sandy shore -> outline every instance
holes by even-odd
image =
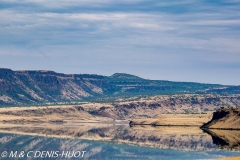
[[[97,123],[101,122],[108,123],[122,123],[120,122],[128,123],[130,119],[122,120],[114,119],[111,115],[103,116],[105,115],[99,116],[95,115],[90,112],[100,108],[104,104],[86,104],[81,106],[59,106],[37,107],[22,107],[4,108],[0,108],[0,122],[7,123],[22,123],[43,122],[48,123],[48,122],[71,123]],[[207,114],[160,114],[154,117],[155,118],[134,119],[132,121],[134,125],[145,125],[166,126],[170,126],[168,125],[177,126],[200,126],[204,123],[208,122],[212,116],[212,112],[208,112]],[[104,106],[108,106],[105,103]]]
[[[4,108],[0,108],[0,122],[7,123],[25,123],[42,122],[40,123],[47,122],[69,123],[94,123],[103,122],[108,123],[117,122],[119,121],[114,121],[112,118],[96,116],[88,113],[90,112],[83,110],[85,109],[81,106],[54,106],[42,107],[38,107],[32,106],[34,107],[20,107]]]
[[[162,114],[155,118],[143,119],[136,119],[131,121],[132,123],[132,125],[145,125],[164,126],[200,126],[207,122],[211,119],[212,115],[211,111],[206,114]]]

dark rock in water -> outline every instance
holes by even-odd
[[[236,150],[240,151],[240,130],[228,130],[210,129],[204,129],[202,130],[210,135],[211,135],[213,143],[217,145],[219,148],[231,150]]]
[[[200,127],[200,128],[205,129],[223,129],[236,130],[240,130],[240,108],[238,107],[223,107],[217,110],[217,111],[213,113],[213,116],[211,120],[207,123]]]

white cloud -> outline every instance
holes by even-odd
[[[36,5],[47,8],[62,8],[78,6],[85,6],[98,7],[106,5],[117,4],[135,4],[145,0],[121,0],[117,1],[109,0],[56,0],[20,0],[22,1],[16,0],[2,0],[2,2],[13,4],[26,5],[33,4],[31,5]]]
[[[62,62],[67,56],[69,63],[73,63],[77,66],[90,67],[93,72],[95,68],[98,72],[101,67],[87,65],[93,58],[97,65],[104,65],[104,69],[108,68],[113,68],[112,72],[121,71],[121,68],[132,67],[132,72],[134,72],[134,68],[145,67],[148,73],[153,65],[156,68],[166,68],[199,67],[193,62],[198,61],[201,65],[210,64],[223,64],[240,63],[240,46],[240,33],[239,29],[240,21],[239,4],[226,6],[215,4],[208,5],[202,2],[193,0],[168,2],[164,1],[120,1],[103,0],[103,1],[92,0],[76,1],[78,0],[64,1],[30,0],[20,1],[9,0],[0,2],[13,5],[6,5],[5,9],[0,10],[0,57],[26,57],[26,65],[28,58],[35,57],[36,62],[38,57],[42,57],[42,60],[46,66],[45,60],[52,60],[50,66],[58,63],[51,59],[57,59]],[[1,64],[9,64],[2,59]]]

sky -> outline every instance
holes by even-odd
[[[127,73],[139,76],[148,79],[208,83],[234,85],[240,85],[240,0],[152,0],[20,0],[0,0],[0,67],[15,70],[51,70],[62,73],[71,74],[96,74],[109,76],[115,73]]]

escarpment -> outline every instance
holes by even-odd
[[[240,108],[238,107],[221,107],[223,108],[219,108],[216,112],[214,112],[211,120],[207,123],[200,127],[203,129],[227,129],[236,130],[240,130]]]

